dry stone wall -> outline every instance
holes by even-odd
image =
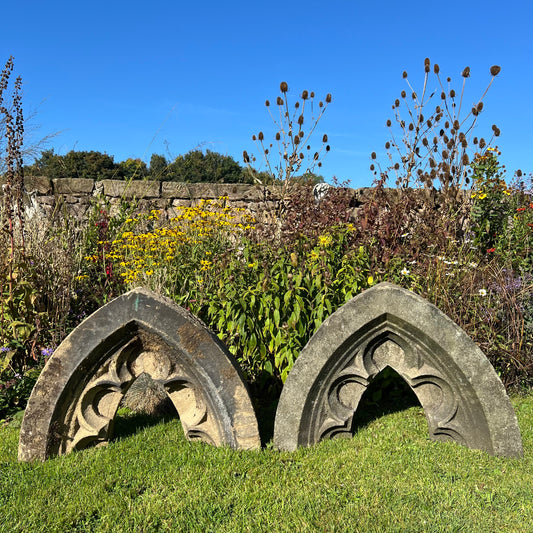
[[[25,201],[27,216],[50,216],[56,209],[64,209],[75,217],[83,217],[93,202],[98,199],[110,205],[112,212],[119,207],[121,200],[138,200],[140,210],[160,209],[170,214],[173,208],[194,206],[201,200],[216,199],[227,196],[233,207],[246,208],[257,220],[264,220],[266,216],[274,211],[279,199],[279,194],[275,187],[269,188],[248,184],[202,183],[191,183],[148,181],[133,181],[77,179],[57,179],[51,180],[45,177],[30,176],[25,179],[26,196]],[[351,204],[355,209],[362,205],[372,189],[368,188],[347,189],[347,193],[352,196]]]

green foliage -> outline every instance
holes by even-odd
[[[211,182],[240,183],[245,181],[245,177],[240,166],[232,157],[208,150],[204,151],[196,149],[177,157],[167,168],[165,176],[167,180],[182,182]]]
[[[116,175],[117,167],[112,156],[95,151],[70,151],[64,156],[57,154],[51,149],[42,152],[40,158],[36,160],[32,166],[27,168],[27,172],[36,175],[43,175],[51,179],[64,178],[84,178],[101,180],[102,179],[113,179]]]
[[[139,179],[145,179],[148,175],[148,168],[145,162],[140,159],[127,158],[128,159],[117,164],[117,168],[115,174],[115,180],[119,177],[124,180]]]

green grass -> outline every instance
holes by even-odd
[[[121,436],[105,447],[87,450],[41,463],[26,464],[17,462],[18,430],[16,422],[0,429],[0,528],[1,532],[78,531],[96,532],[159,531],[285,531],[293,533],[308,531],[425,531],[510,532],[531,531],[533,522],[533,395],[513,398],[522,433],[525,452],[524,460],[498,458],[451,443],[431,442],[428,438],[426,420],[420,407],[414,407],[364,421],[352,439],[337,439],[291,453],[277,452],[268,446],[260,451],[239,452],[186,441],[178,420],[168,419],[147,427],[148,418],[131,416],[117,420],[117,431]]]

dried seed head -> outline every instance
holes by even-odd
[[[476,107],[477,111],[480,112],[482,111],[484,105],[483,102],[479,102]]]
[[[456,118],[453,123],[453,127],[457,130],[459,130],[460,126],[460,124],[458,120]]]
[[[307,145],[306,149],[309,150],[310,150],[310,145]]]
[[[323,165],[322,164],[321,162],[318,162],[318,166],[319,168]]]
[[[426,123],[427,127],[430,128],[431,128],[432,124],[431,120],[429,118]]]
[[[268,155],[269,153],[269,149],[268,148],[264,150],[265,155]]]
[[[266,100],[265,102],[265,106],[268,107],[270,106],[270,104],[269,100]]]
[[[428,139],[424,137],[422,140],[422,142],[423,146],[427,147],[429,144],[428,140],[426,140]]]
[[[500,131],[499,127],[498,129],[497,127],[495,131],[494,129],[494,133],[495,137],[499,137],[501,132]]]
[[[447,120],[445,123],[445,127],[446,129],[450,127],[450,124]]]
[[[516,176],[519,177],[523,176],[522,175],[522,173],[521,169],[518,169],[516,172]]]
[[[263,132],[259,132],[258,137],[259,141],[263,141],[264,139],[264,137]]]
[[[249,163],[250,161],[249,155],[248,154],[246,150],[244,150],[243,153],[243,159],[244,163]]]
[[[319,107],[322,108],[323,107],[323,103],[321,100],[319,103]]]
[[[430,62],[429,58],[425,58],[424,60],[424,64],[425,72],[428,73],[430,72]]]
[[[406,97],[406,92],[407,91],[403,90],[401,92],[401,97],[404,98]]]
[[[484,139],[482,137],[479,141],[479,146],[482,150],[486,145],[486,143]]]
[[[279,96],[277,98],[277,105],[282,106],[284,104],[284,100]]]
[[[403,71],[402,75],[403,79],[407,78],[408,75],[406,71]]]
[[[411,94],[413,100],[415,100],[417,97],[416,92],[412,92],[412,96]]]
[[[309,94],[307,90],[304,90],[301,96],[303,100],[307,100],[309,96]]]
[[[300,142],[300,137],[298,136],[297,136],[294,138],[294,142],[297,146]]]
[[[375,152],[372,152],[371,155],[371,159],[375,160],[377,156]]]
[[[387,141],[385,144],[385,148],[388,149],[390,149],[390,142]]]
[[[304,132],[302,131],[300,131],[298,135],[299,135],[300,138],[303,138],[304,136]]]
[[[298,123],[300,126],[303,125],[304,121],[304,117],[302,113],[298,118]]]
[[[449,152],[447,150],[443,150],[442,153],[442,158],[444,159],[448,159],[449,155]]]
[[[374,164],[371,164],[370,166],[370,170],[373,171],[375,170],[375,168]]]
[[[253,135],[252,136],[252,140],[255,141],[257,140],[257,138],[255,134]]]
[[[479,114],[479,113],[476,107],[473,107],[471,112],[473,112],[471,113],[475,116],[478,116]]]
[[[386,123],[387,127],[391,127],[392,122],[391,121],[389,118]]]
[[[394,169],[397,170],[398,170],[400,166],[398,162],[396,162],[394,166]]]
[[[310,97],[313,98],[314,98],[315,94],[313,91],[310,93]]]
[[[331,103],[332,99],[332,96],[329,92],[326,96],[325,100],[327,104]]]
[[[400,106],[400,103],[398,99],[396,99],[395,102],[395,106],[398,107]]]
[[[476,145],[478,144],[478,139],[479,138],[475,137],[473,139],[473,144]]]
[[[329,152],[330,150],[330,146],[328,145],[326,145],[326,152]]]
[[[463,139],[461,142],[461,146],[466,149],[468,147],[468,143],[466,139]]]
[[[462,72],[462,77],[467,78],[470,76],[470,67],[466,66]]]
[[[409,131],[413,131],[414,127],[413,123],[410,123],[408,126]]]
[[[283,81],[280,85],[280,90],[282,93],[286,93],[288,90],[288,85],[287,83]]]
[[[469,163],[469,158],[467,154],[465,154],[467,153],[463,154],[462,159],[461,161],[464,166],[467,166]]]
[[[323,137],[322,142],[325,143],[328,141],[328,137],[327,134],[324,134]]]
[[[451,89],[449,95],[450,93],[450,97],[453,98],[454,98],[456,94],[455,91],[456,90]]]
[[[313,157],[313,158],[315,161],[318,160],[319,156],[319,153],[317,152],[316,151]]]
[[[300,102],[296,102],[295,105],[295,109],[298,109],[300,104],[298,103]]]
[[[446,81],[449,83],[451,82],[451,78],[449,77],[448,76]]]
[[[434,64],[434,72],[435,74],[439,74],[440,68],[438,64]]]
[[[501,67],[497,65],[493,65],[495,66],[491,66],[490,71],[491,75],[493,76],[497,76],[500,72],[501,71]]]
[[[444,91],[442,92],[441,93],[441,99],[444,100],[446,99],[446,95]]]
[[[280,133],[278,132],[277,132],[275,137],[277,142],[278,141],[279,141],[281,137]]]
[[[300,152],[299,157],[302,161],[304,159],[304,155],[305,154],[301,153]]]

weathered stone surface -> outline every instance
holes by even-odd
[[[169,300],[142,289],[135,289],[103,306],[75,329],[56,350],[44,368],[31,394],[21,428],[19,447],[19,461],[39,460],[107,442],[111,433],[113,419],[120,401],[137,377],[144,373],[163,386],[177,410],[187,438],[200,440],[216,445],[225,445],[235,449],[248,449],[260,446],[256,417],[237,364],[229,352],[201,321]]]
[[[24,176],[24,186],[26,191],[30,194],[35,192],[40,195],[49,195],[52,191],[52,184],[51,180],[46,177],[42,176]]]
[[[159,198],[161,183],[158,181],[151,181],[139,180],[132,181],[110,180],[101,180],[105,196],[127,198]]]
[[[351,433],[352,421],[362,395],[373,378],[387,366],[397,371],[415,392],[425,412],[431,438],[435,440],[452,440],[471,448],[484,450],[491,454],[516,457],[523,455],[521,439],[516,417],[502,384],[488,360],[471,339],[449,318],[429,302],[409,291],[388,283],[382,283],[353,298],[325,321],[306,346],[297,360],[284,386],[276,414],[274,437],[274,445],[281,450],[294,450],[299,446],[309,446],[325,438]]]
[[[79,195],[77,194],[89,195],[92,193],[94,186],[94,180],[81,178],[59,178],[52,180],[53,186],[54,194],[58,194]]]

